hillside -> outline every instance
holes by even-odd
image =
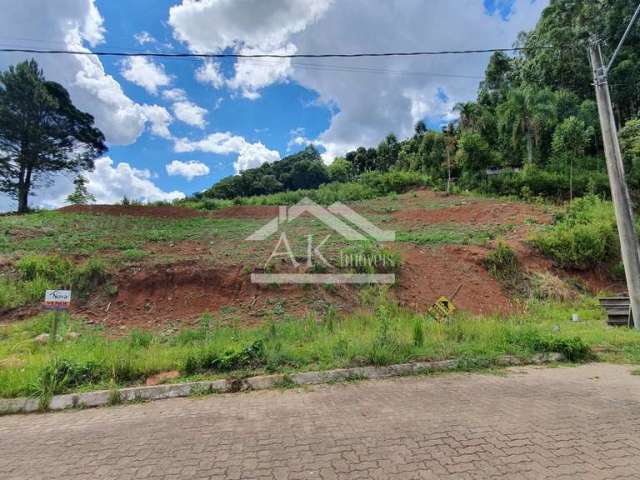
[[[278,238],[257,242],[244,241],[246,237],[277,215],[277,206],[236,206],[208,212],[176,207],[112,206],[66,207],[54,212],[43,212],[23,217],[11,216],[0,219],[3,231],[2,278],[21,289],[37,288],[20,283],[16,266],[26,262],[61,262],[63,258],[71,259],[73,271],[90,261],[99,265],[100,277],[93,289],[74,301],[73,313],[110,329],[165,328],[169,325],[192,324],[206,311],[223,320],[254,324],[269,318],[275,310],[282,314],[303,315],[308,312],[322,313],[331,307],[348,313],[361,307],[360,294],[371,287],[335,286],[312,288],[291,285],[263,286],[251,284],[251,272],[263,271]],[[528,245],[527,240],[533,232],[552,221],[554,207],[472,196],[447,195],[427,190],[419,190],[350,204],[353,209],[377,225],[396,231],[397,241],[388,243],[384,248],[401,256],[397,284],[390,287],[391,296],[415,312],[424,312],[439,296],[451,294],[462,284],[455,302],[461,309],[474,314],[510,313],[516,311],[521,298],[489,273],[484,258],[495,248],[497,239],[511,246],[517,254],[520,268],[527,274],[549,271],[567,278],[572,273],[559,270]],[[334,258],[350,245],[316,219],[308,215],[287,226],[286,231],[297,259],[304,257],[308,233],[319,239],[332,235],[322,249],[327,258]],[[12,299],[5,297],[0,320],[4,321],[27,317],[37,312],[38,292],[31,291],[29,300],[10,309]],[[601,288],[615,289],[618,285],[594,274],[582,272],[581,276],[594,294]],[[291,270],[285,258],[271,261],[274,272]]]

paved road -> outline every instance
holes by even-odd
[[[596,364],[572,368],[532,368],[511,370],[508,375],[450,375],[435,377],[417,377],[318,387],[308,390],[270,391],[170,400],[138,405],[41,415],[0,417],[0,477],[4,479],[129,479],[136,478],[187,479],[334,479],[503,478],[507,479],[574,478],[640,478],[640,376],[632,376],[628,367]]]

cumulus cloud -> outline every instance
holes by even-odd
[[[48,79],[61,83],[68,89],[75,105],[82,110],[90,113],[96,118],[96,124],[105,134],[108,141],[113,144],[132,144],[144,130],[145,117],[139,106],[124,94],[118,82],[104,71],[103,65],[96,56],[60,56],[14,53],[0,55],[0,70],[25,59],[35,57]],[[39,0],[22,0],[18,2],[4,1],[0,23],[0,30],[7,38],[46,38],[50,44],[73,50],[87,50],[85,45],[94,46],[104,41],[103,20],[93,0],[57,0],[53,2],[43,2]],[[40,44],[31,45],[29,40],[21,40],[21,44],[40,48]]]
[[[301,31],[321,17],[334,0],[279,0],[267,2],[263,0],[204,0],[200,1],[184,0],[181,4],[170,8],[169,23],[173,28],[176,39],[187,44],[192,51],[201,52],[218,52],[230,47],[241,53],[269,53],[288,54],[295,53],[297,47],[286,40],[293,34]],[[291,63],[288,59],[274,60],[239,59],[235,66],[235,76],[225,82],[230,87],[239,90],[245,98],[254,99],[260,97],[259,90],[275,82],[284,81],[291,69]],[[204,66],[200,78],[207,72],[217,88],[224,80],[217,69],[213,70],[213,62]]]
[[[210,171],[209,167],[203,163],[196,161],[183,162],[178,160],[173,160],[172,162],[166,165],[166,171],[169,176],[181,176],[190,181],[195,177],[208,175]]]
[[[207,114],[207,110],[185,99],[178,101],[173,104],[173,110],[176,117],[178,119],[186,124],[200,128],[204,128],[206,124],[205,115]]]
[[[156,95],[159,87],[165,87],[171,84],[171,77],[165,71],[163,66],[146,57],[129,57],[121,62],[121,73],[124,78],[133,83],[143,88],[151,94]]]
[[[162,94],[163,98],[171,101],[186,100],[187,98],[186,92],[182,89],[176,88],[168,89],[163,90]]]
[[[172,123],[173,119],[172,115],[164,107],[157,105],[143,105],[141,108],[145,117],[150,123],[150,127],[151,133],[157,136],[168,139],[172,137],[168,127]]]
[[[120,162],[116,166],[110,157],[102,157],[95,160],[95,169],[91,172],[84,172],[83,176],[87,179],[87,190],[96,197],[96,203],[105,204],[112,204],[120,202],[125,196],[132,200],[139,200],[143,202],[168,201],[185,198],[185,193],[178,191],[165,192],[152,181],[154,174],[147,169],[137,169],[125,162]],[[73,180],[75,176],[66,174],[59,174],[51,177],[49,184],[36,186],[30,199],[30,206],[49,209],[58,208],[67,204],[66,198],[74,189]],[[0,211],[14,210],[17,205],[6,196],[0,194]]]
[[[244,170],[257,167],[267,162],[272,162],[280,160],[280,155],[278,151],[268,149],[265,145],[260,142],[252,143],[247,142],[243,137],[231,134],[230,132],[217,132],[209,135],[201,140],[196,141],[192,141],[186,138],[176,139],[174,150],[179,153],[193,152],[198,151],[225,155],[228,154],[237,153],[238,157],[234,163],[236,174]]]
[[[285,81],[291,71],[291,59],[286,58],[280,59],[262,59],[240,58],[235,65],[235,73],[233,77],[226,82],[230,88],[240,90],[245,98],[253,100],[260,97],[259,90],[274,83]],[[288,55],[295,54],[297,50],[294,44],[289,44],[280,48],[266,50],[262,48],[247,47],[240,49],[239,53],[248,55],[251,54],[262,54],[266,53],[282,55]]]
[[[509,47],[519,32],[533,27],[549,0],[513,0],[509,13],[502,1],[502,7],[486,10],[481,0],[458,0],[454,9],[450,0],[431,0],[426,9],[423,0],[389,0],[377,3],[374,9],[369,0],[351,0],[347,2],[333,2],[326,0],[274,0],[267,2],[259,0],[185,0],[170,10],[170,21],[175,37],[197,51],[220,51],[227,48],[240,52],[259,52],[280,51],[306,53],[427,50]],[[389,131],[401,136],[410,134],[416,120],[426,117],[436,120],[450,118],[453,104],[474,98],[489,55],[448,56],[342,59],[286,60],[237,60],[233,78],[227,80],[227,84],[249,98],[257,98],[261,89],[272,83],[290,79],[318,93],[320,101],[332,110],[331,126],[317,138],[326,149],[325,158],[329,160],[359,145],[371,146],[377,144]],[[448,97],[444,102],[440,93],[443,89]]]
[[[86,174],[88,181],[88,190],[95,195],[97,203],[115,203],[119,201],[125,196],[130,199],[138,199],[144,202],[163,201],[171,201],[184,198],[184,193],[177,191],[165,192],[152,182],[152,173],[148,170],[141,170],[134,168],[129,164],[125,162],[118,163],[115,167],[112,159],[108,157],[103,157],[95,161],[95,170]]]
[[[220,68],[218,64],[212,61],[206,61],[195,71],[195,79],[201,83],[210,84],[216,88],[221,88],[225,83],[224,77],[220,71]]]
[[[229,47],[244,45],[251,47],[279,48],[291,34],[304,30],[309,24],[317,19],[326,11],[332,0],[278,0],[266,2],[262,0],[183,0],[182,4],[171,7],[169,15],[169,23],[173,28],[176,39],[185,43],[194,51],[219,51]]]
[[[146,31],[142,31],[134,35],[134,38],[139,45],[144,45],[149,44],[156,43],[156,39]]]

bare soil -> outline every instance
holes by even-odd
[[[523,225],[527,221],[533,221],[537,223],[550,223],[552,217],[535,206],[522,203],[505,203],[486,200],[469,200],[463,204],[444,208],[427,209],[411,208],[394,212],[393,216],[401,222],[412,226],[451,223],[485,225],[491,224],[498,225],[504,224]]]
[[[133,327],[158,328],[174,324],[195,324],[204,312],[209,312],[229,323],[256,324],[270,317],[277,319],[285,314],[300,315],[311,312],[323,313],[330,304],[337,310],[349,311],[356,303],[351,290],[339,287],[329,290],[315,286],[308,288],[293,285],[265,286],[254,284],[250,281],[250,273],[238,266],[217,268],[204,267],[194,260],[169,265],[136,267],[119,272],[117,276],[118,293],[113,299],[103,295],[93,298],[87,305],[76,305],[75,312],[89,317],[93,322],[100,323],[112,328],[129,328]]]
[[[398,296],[402,304],[418,311],[425,311],[441,296],[451,297],[461,284],[461,288],[453,301],[457,308],[476,314],[511,313],[514,309],[514,305],[500,285],[488,272],[482,263],[487,250],[481,247],[462,246],[445,246],[437,249],[423,248],[407,244],[402,250],[403,266],[400,276]]]

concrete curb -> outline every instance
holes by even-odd
[[[84,393],[57,395],[51,398],[48,407],[48,411],[57,411],[72,408],[87,408],[127,402],[156,400],[188,396],[193,394],[222,393],[276,388],[282,386],[300,386],[354,380],[377,379],[441,371],[453,370],[459,367],[460,360],[446,360],[442,361],[407,363],[380,367],[374,366],[296,373],[288,375],[281,374],[253,377],[242,379],[227,379],[152,386],[131,387],[113,390],[104,390]],[[38,399],[24,398],[0,399],[0,415],[20,413],[33,413],[41,410]],[[566,359],[563,354],[556,353],[536,354],[529,362],[512,356],[502,356],[493,363],[499,366],[537,365]]]

